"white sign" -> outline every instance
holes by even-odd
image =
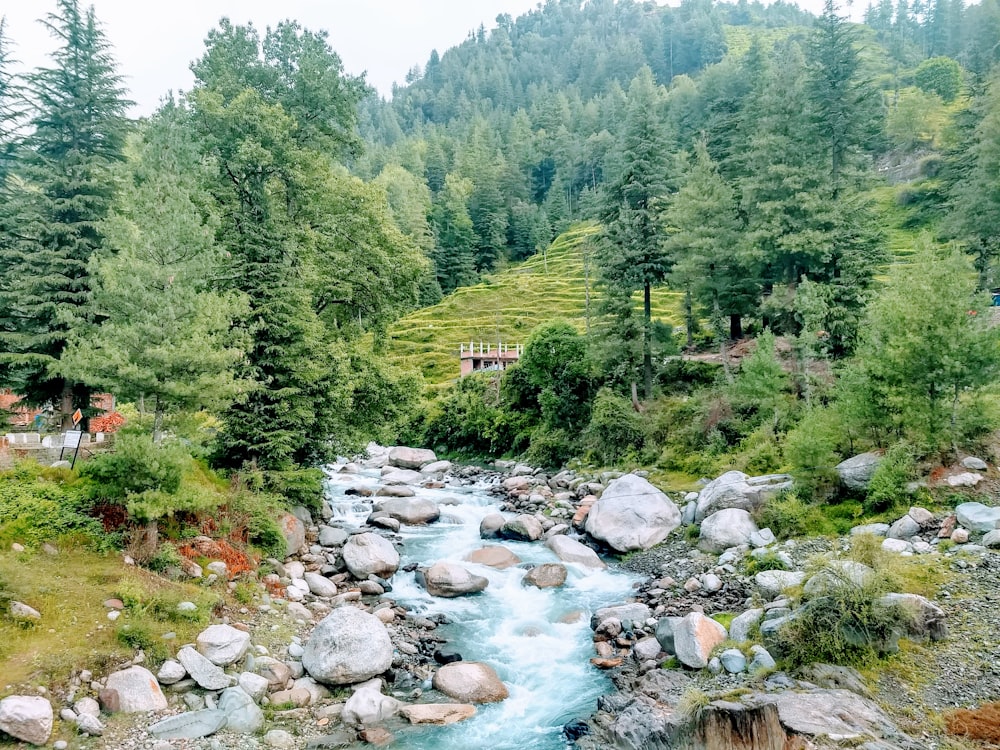
[[[75,449],[79,447],[81,442],[82,431],[67,431],[64,435],[64,448],[69,449]]]

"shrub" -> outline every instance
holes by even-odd
[[[771,570],[786,570],[787,566],[778,555],[776,552],[769,550],[761,556],[747,556],[744,560],[743,564],[744,572],[747,576],[753,576],[760,572]]]
[[[0,473],[0,543],[19,542],[32,545],[69,536],[81,536],[90,543],[105,544],[108,540],[99,521],[87,515],[90,504],[80,484],[74,481],[54,480],[48,477],[67,475],[25,461],[10,471]]]
[[[1000,701],[983,705],[976,709],[960,709],[949,712],[945,718],[948,733],[954,735],[995,744],[1000,743]]]
[[[805,502],[795,492],[785,491],[766,502],[757,513],[760,526],[770,528],[777,538],[786,539],[814,535],[832,534],[833,528],[819,506]]]
[[[601,389],[596,396],[593,407],[591,420],[585,435],[585,442],[592,456],[600,463],[608,465],[616,463],[628,453],[641,450],[646,437],[641,416],[635,410],[629,400],[618,395],[607,389]]]
[[[543,427],[538,427],[532,434],[531,441],[526,456],[527,460],[536,465],[552,468],[562,467],[576,452],[576,447],[570,435],[563,430],[548,430]]]
[[[90,489],[93,497],[121,503],[131,494],[137,494],[152,490],[173,494],[179,489],[184,472],[191,462],[190,455],[182,445],[168,442],[154,444],[149,437],[122,433],[116,441],[115,453],[104,453],[83,464],[79,474],[91,480]]]
[[[904,441],[896,443],[888,449],[873,475],[868,489],[864,505],[867,512],[880,512],[892,507],[906,496],[906,485],[914,477],[915,464],[912,447]]]
[[[832,485],[835,474],[833,468],[838,462],[837,449],[842,427],[839,416],[832,408],[818,407],[808,411],[796,427],[787,434],[784,446],[784,454],[792,466],[792,472],[799,486],[813,492],[828,490]]]

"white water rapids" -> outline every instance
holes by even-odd
[[[441,612],[452,622],[436,630],[466,660],[491,664],[511,693],[502,703],[478,706],[474,718],[446,727],[415,727],[400,732],[395,746],[416,750],[468,750],[475,747],[496,750],[562,750],[568,746],[561,729],[565,723],[593,712],[597,698],[613,689],[607,677],[588,662],[594,653],[589,624],[591,613],[599,607],[621,602],[631,593],[635,578],[621,572],[592,570],[567,562],[568,577],[564,587],[543,590],[521,585],[526,569],[518,566],[502,570],[463,561],[466,554],[487,544],[503,544],[526,563],[559,562],[545,544],[480,540],[478,527],[485,514],[500,512],[495,498],[486,493],[486,487],[448,487],[434,491],[414,486],[416,495],[438,502],[442,513],[440,521],[426,526],[402,526],[402,566],[414,561],[424,567],[442,559],[460,564],[490,581],[483,593],[454,599],[432,597],[415,582],[414,574],[400,571],[393,577],[390,598],[425,616]],[[373,507],[370,499],[343,494],[349,487],[378,486],[378,472],[360,474],[332,474],[327,486],[328,499],[335,515],[333,522],[350,528],[362,525]]]

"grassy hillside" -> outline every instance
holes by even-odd
[[[397,322],[390,332],[389,355],[399,364],[419,369],[430,386],[441,385],[459,377],[459,344],[471,342],[522,344],[537,325],[558,318],[570,320],[582,333],[586,328],[587,264],[590,268],[591,315],[596,316],[599,294],[595,287],[595,271],[592,258],[594,234],[599,230],[595,224],[580,224],[559,236],[546,251],[485,279],[477,285],[458,289],[436,305],[416,311]],[[679,294],[659,288],[653,292],[653,313],[656,318],[671,323],[680,321]]]

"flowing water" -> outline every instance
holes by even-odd
[[[403,539],[402,565],[413,561],[423,566],[442,560],[459,563],[489,580],[489,586],[481,594],[453,599],[434,598],[415,582],[414,573],[399,572],[393,577],[391,597],[422,616],[443,613],[452,622],[436,631],[468,661],[482,661],[492,666],[510,690],[509,698],[497,704],[479,706],[473,719],[449,726],[407,729],[397,744],[410,750],[466,750],[476,748],[531,750],[561,750],[568,746],[561,729],[565,723],[593,712],[598,696],[613,690],[608,678],[588,662],[594,654],[589,623],[591,613],[599,607],[620,602],[631,593],[635,578],[616,571],[596,571],[567,563],[568,577],[564,587],[542,590],[522,585],[524,566],[500,570],[463,561],[466,554],[488,543],[479,538],[479,526],[483,516],[500,511],[495,499],[481,486],[429,490],[416,487],[417,496],[433,500],[441,506],[441,520],[428,526],[402,526],[400,533]],[[377,471],[360,475],[330,475],[328,498],[337,521],[348,527],[361,525],[371,510],[369,499],[344,495],[346,488],[379,483]],[[525,563],[558,562],[554,554],[541,543],[501,542]]]

